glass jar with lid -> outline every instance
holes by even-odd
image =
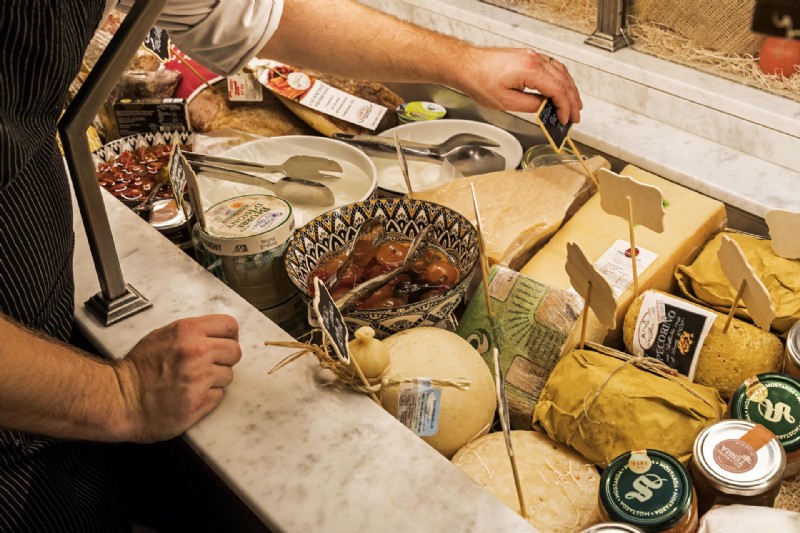
[[[729,405],[729,418],[741,419],[763,425],[777,436],[786,453],[786,464],[784,479],[800,472],[800,381],[786,375],[775,373],[763,373],[747,380],[734,392]]]
[[[691,466],[691,473],[698,496],[698,505],[701,516],[715,504],[738,504],[760,506],[772,506],[779,492],[786,463],[786,457],[783,447],[773,433],[759,424],[742,420],[724,420],[708,427],[700,433],[695,441]]]
[[[783,371],[786,374],[796,379],[800,380],[800,321],[797,321],[787,332]]]
[[[642,530],[634,526],[628,524],[616,522],[603,522],[605,523],[596,524],[580,532],[583,533],[644,533]]]
[[[645,532],[694,533],[698,526],[697,500],[688,471],[677,459],[662,451],[648,449],[624,453],[615,459],[602,474],[599,493],[601,515],[608,520],[630,524]]]

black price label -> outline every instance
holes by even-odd
[[[348,344],[348,331],[343,317],[331,296],[327,288],[319,278],[314,278],[315,295],[313,302],[313,306],[324,334],[330,339],[337,357],[346,364],[350,364],[350,358]]]
[[[156,27],[153,27],[145,38],[143,44],[146,49],[152,52],[163,61],[170,59],[170,47],[168,35],[166,31]]]
[[[758,0],[754,12],[752,28],[754,32],[791,39],[800,39],[800,3],[796,0]]]
[[[187,181],[186,175],[182,163],[182,156],[180,153],[179,140],[176,135],[173,145],[168,166],[169,172],[169,178],[175,200],[178,207],[185,212],[184,201],[183,196]]]
[[[557,153],[561,153],[568,136],[572,124],[570,121],[565,125],[561,124],[557,116],[555,104],[548,98],[544,102],[537,113],[538,118],[543,132]]]

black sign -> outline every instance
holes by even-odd
[[[331,296],[326,286],[320,279],[315,277],[314,282],[315,294],[313,302],[313,306],[318,318],[321,328],[325,334],[330,340],[337,357],[346,364],[350,364],[350,357],[348,347],[348,331],[342,315]]]
[[[155,27],[153,27],[145,38],[143,46],[164,61],[168,60],[170,57],[169,37],[166,31]]]
[[[182,98],[166,98],[164,99],[144,99],[138,100],[122,99],[115,102],[113,109],[117,122],[119,136],[125,136],[163,131],[190,131],[186,100]]]
[[[570,122],[565,125],[561,124],[556,113],[556,107],[550,99],[545,99],[537,114],[539,119],[542,130],[554,149],[557,153],[561,152],[568,136],[572,123]]]
[[[754,32],[791,39],[800,39],[800,3],[796,0],[758,0],[755,9],[752,28]]]

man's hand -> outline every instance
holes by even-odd
[[[225,315],[210,315],[179,320],[146,335],[115,368],[125,406],[130,434],[126,440],[137,442],[149,442],[167,439],[179,435],[212,410],[221,402],[224,389],[232,382],[234,366],[242,356],[238,338],[238,324],[232,317]]]
[[[480,104],[492,108],[523,112],[536,112],[544,99],[540,95],[522,92],[526,89],[536,90],[543,95],[552,99],[557,108],[558,118],[563,125],[569,121],[576,123],[580,121],[580,111],[583,106],[577,87],[567,69],[559,62],[529,49],[507,48],[475,48],[458,80],[458,88],[469,95]]]

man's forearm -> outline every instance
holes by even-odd
[[[0,426],[7,428],[62,438],[107,441],[121,440],[126,432],[123,400],[113,366],[76,349],[30,331],[2,316],[0,320],[0,336],[3,340],[0,349]]]
[[[424,30],[352,0],[319,3],[312,0],[285,0],[281,21],[276,33],[259,55],[278,60],[297,66],[319,70],[332,74],[358,79],[370,79],[380,81],[413,81],[452,84],[458,79],[451,73],[451,69],[465,69],[464,54],[474,47],[448,36]]]

